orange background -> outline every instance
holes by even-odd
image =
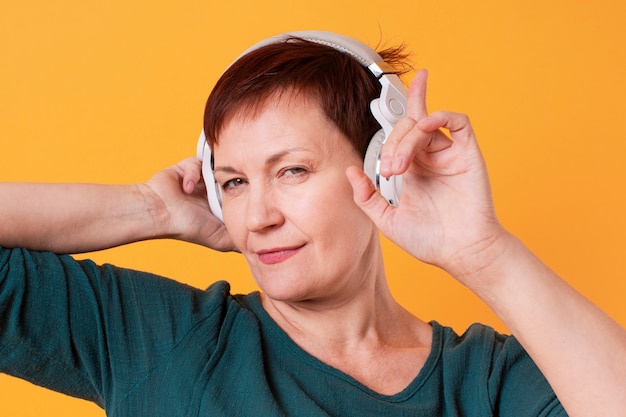
[[[626,326],[625,294],[626,178],[626,104],[626,53],[625,4],[612,1],[561,1],[528,0],[523,2],[398,0],[392,3],[326,0],[206,1],[120,1],[70,0],[59,2],[25,0],[3,4],[0,16],[0,180],[126,183],[143,181],[158,170],[194,153],[205,99],[219,74],[244,48],[265,37],[289,30],[318,29],[344,33],[374,45],[382,39],[391,44],[405,42],[413,52],[414,66],[430,69],[429,107],[469,113],[490,169],[496,207],[502,222],[563,277]],[[490,311],[453,279],[404,255],[389,243],[385,247],[390,283],[399,301],[425,320],[435,319],[461,330],[476,320],[506,330]],[[230,279],[236,292],[246,292],[256,288],[241,258],[235,254],[222,254],[181,242],[160,241],[136,244],[91,255],[97,260],[156,272],[202,287],[217,279]],[[13,378],[0,375],[0,416],[104,416],[95,405],[49,392]]]

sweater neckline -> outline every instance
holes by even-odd
[[[443,341],[443,327],[436,321],[429,322],[432,328],[432,338],[431,349],[422,368],[415,378],[400,392],[390,395],[381,394],[371,389],[344,372],[320,360],[303,349],[296,343],[289,336],[273,319],[266,311],[262,305],[259,292],[255,291],[245,296],[245,303],[260,321],[264,329],[283,346],[287,348],[300,360],[320,370],[343,380],[371,396],[389,402],[402,402],[414,395],[424,385],[435,369],[441,356]]]

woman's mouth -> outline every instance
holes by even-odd
[[[260,261],[264,264],[269,264],[267,265],[276,264],[282,262],[290,258],[298,253],[298,252],[304,245],[299,246],[280,248],[276,248],[257,251],[257,255]]]

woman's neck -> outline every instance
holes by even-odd
[[[394,300],[383,277],[372,289],[358,291],[354,297],[332,305],[327,302],[320,304],[312,302],[288,303],[273,300],[261,293],[261,301],[266,311],[297,345],[310,354],[325,363],[340,370],[378,393],[390,395],[400,392],[413,381],[421,369],[429,354],[432,340],[432,330],[430,326],[407,311]]]
[[[427,327],[430,336],[430,327],[409,312],[396,302],[389,289],[384,271],[363,282],[359,289],[348,294],[339,294],[332,298],[317,299],[292,302],[272,300],[265,294],[261,294],[262,304],[269,315],[294,341],[307,351],[322,351],[341,356],[342,351],[351,352],[355,347],[398,346],[418,345],[423,335],[423,330]]]

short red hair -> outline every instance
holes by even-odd
[[[359,154],[364,157],[370,138],[381,128],[369,110],[369,102],[380,95],[381,85],[371,72],[352,57],[331,47],[297,38],[291,38],[282,42],[270,44],[255,50],[241,57],[231,65],[218,81],[210,94],[205,108],[204,123],[205,134],[210,146],[218,143],[221,130],[234,116],[249,114],[253,116],[271,97],[284,92],[303,93],[317,101],[326,115],[348,139]],[[378,53],[386,62],[397,67],[401,65],[403,70],[409,67],[403,61],[406,57],[400,48],[383,50]]]

